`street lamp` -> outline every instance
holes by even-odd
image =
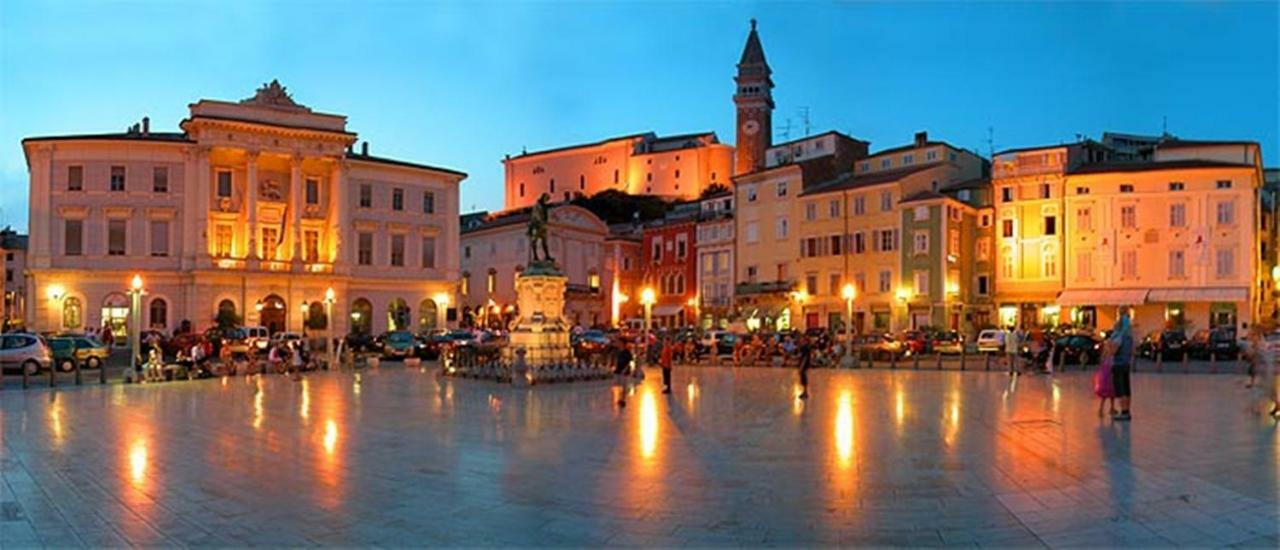
[[[55,318],[59,319],[56,325],[59,329],[63,328],[63,324],[64,320],[60,318],[61,308],[61,299],[67,294],[64,286],[60,284],[51,284],[46,289],[46,293],[53,305],[52,309]],[[4,329],[8,329],[8,316],[9,312],[7,296],[6,297],[6,316]]]
[[[437,328],[442,330],[447,329],[446,325],[447,321],[447,310],[451,301],[451,296],[446,292],[439,292],[435,294],[434,299],[437,305]]]
[[[323,302],[325,306],[326,336],[325,348],[324,349],[331,368],[335,367],[336,359],[333,352],[334,351],[333,326],[334,322],[332,314],[332,307],[336,300],[336,294],[333,288],[330,287],[326,289]]]
[[[656,301],[656,292],[650,287],[644,287],[641,292],[641,303],[644,308],[644,346],[642,350],[643,357],[647,360],[649,341],[650,343],[651,319],[651,315],[652,307]]]
[[[131,311],[133,319],[133,329],[130,333],[131,341],[131,356],[130,365],[133,371],[130,376],[135,376],[138,371],[138,363],[140,351],[141,323],[141,297],[144,293],[143,286],[143,281],[140,274],[135,274],[132,279],[129,292],[131,299]]]
[[[842,296],[846,301],[847,309],[846,332],[846,341],[844,362],[846,367],[853,367],[853,361],[852,353],[853,343],[853,304],[856,297],[856,287],[851,283],[847,283],[842,290]]]

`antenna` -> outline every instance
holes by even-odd
[[[791,118],[786,118],[784,125],[780,128],[779,132],[781,135],[781,142],[785,142],[790,140],[791,122]]]
[[[809,112],[809,107],[805,106],[797,108],[797,113],[802,121],[804,132],[803,136],[806,137],[810,135],[810,128],[811,128]]]
[[[989,151],[989,158],[994,159],[994,128],[990,125],[987,130],[988,132],[987,143]]]
[[[1162,136],[1168,136],[1167,115],[1162,115]]]

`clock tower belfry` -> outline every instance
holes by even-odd
[[[737,112],[735,176],[764,168],[766,149],[771,146],[773,100],[771,92],[773,85],[769,68],[756,29],[756,20],[752,19],[750,32],[737,68],[738,72],[735,78],[736,92],[733,97]]]

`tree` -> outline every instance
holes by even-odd
[[[726,192],[730,190],[727,186],[721,183],[713,183],[707,187],[704,188],[699,197],[700,199],[704,199],[710,196]]]
[[[236,314],[234,310],[228,309],[220,309],[215,318],[216,325],[221,328],[230,328],[240,325],[241,321],[240,317]]]
[[[630,195],[625,192],[611,189],[600,192],[590,197],[584,197],[580,196],[573,199],[571,203],[589,210],[608,224],[623,223],[635,221],[647,221],[664,217],[669,205],[659,197],[643,195]]]

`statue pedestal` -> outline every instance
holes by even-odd
[[[533,262],[516,280],[516,287],[519,316],[515,321],[510,333],[510,346],[504,352],[509,360],[514,358],[514,351],[519,348],[525,349],[525,362],[532,366],[568,361],[572,359],[572,349],[570,343],[569,325],[563,317],[567,279],[554,265],[544,262]]]

